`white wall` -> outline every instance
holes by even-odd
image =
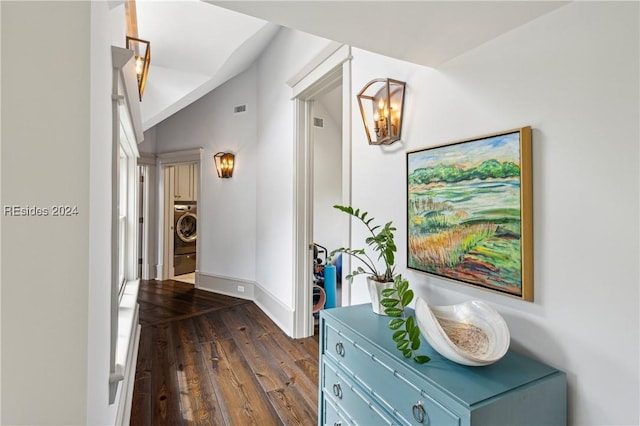
[[[116,406],[108,403],[110,324],[110,192],[103,189],[111,184],[111,96],[112,68],[110,47],[115,39],[123,46],[123,35],[114,35],[110,28],[111,19],[124,19],[124,7],[114,8],[106,2],[2,2],[2,103],[5,108],[2,120],[2,205],[35,206],[45,208],[61,204],[77,206],[78,215],[70,217],[2,217],[2,387],[2,424],[94,424],[105,425],[115,423]],[[57,64],[43,73],[41,64]]]
[[[154,126],[144,132],[144,138],[143,142],[138,145],[139,150],[141,154],[145,153],[150,154],[157,154],[156,133],[156,127]]]
[[[341,115],[341,100],[337,97],[338,105],[327,104],[319,102],[314,102],[314,117],[321,117],[324,121],[324,128],[313,127],[312,131],[314,170],[313,193],[313,234],[315,242],[325,247],[329,252],[342,246],[343,239],[346,231],[342,222],[335,218],[341,213],[331,206],[342,203],[342,127],[332,117],[327,108],[332,107],[338,109],[337,115]]]
[[[2,205],[33,206],[50,209],[59,204],[77,206],[78,216],[65,217],[44,216],[18,217],[2,216],[2,388],[2,424],[86,424],[88,396],[93,389],[88,389],[88,335],[96,330],[90,320],[90,245],[89,241],[90,193],[89,173],[90,155],[90,48],[92,44],[90,33],[91,4],[87,2],[2,2],[2,148]],[[102,324],[108,334],[108,322]]]
[[[111,186],[112,126],[112,77],[111,44],[118,42],[117,46],[124,47],[123,32],[118,36],[111,33],[111,22],[115,19],[121,22],[125,21],[123,5],[110,9],[107,2],[92,2],[91,7],[91,48],[90,52],[91,64],[91,132],[89,166],[89,188],[90,206],[87,213],[90,218],[89,239],[89,280],[83,286],[88,288],[89,317],[87,321],[89,329],[87,351],[87,424],[114,424],[116,416],[116,405],[109,405],[108,388],[110,365],[110,346],[111,250],[111,192],[105,189]]]
[[[210,275],[251,281],[255,281],[256,237],[256,189],[257,150],[256,109],[256,70],[254,66],[197,101],[155,126],[155,142],[158,153],[197,148],[203,148],[202,178],[198,203],[198,226],[200,273]],[[219,179],[214,166],[213,155],[221,151],[230,152],[236,155],[233,177],[229,179]],[[247,112],[233,115],[233,106],[247,104]]]
[[[294,145],[293,127],[294,113],[291,88],[284,83],[299,71],[325,47],[329,44],[327,40],[288,29],[281,29],[258,61],[258,156],[260,160],[257,165],[257,250],[256,279],[263,291],[257,295],[258,303],[267,308],[270,301],[279,302],[282,309],[294,310],[293,255],[293,175]],[[292,333],[292,323],[276,319],[287,332]]]
[[[571,4],[481,46],[435,70],[416,66],[358,50],[354,51],[353,70],[354,93],[372,78],[390,76],[407,82],[404,140],[389,147],[369,147],[356,108],[353,112],[353,204],[371,211],[377,218],[394,221],[398,228],[398,264],[420,296],[435,304],[450,304],[474,298],[487,300],[504,315],[512,335],[512,347],[567,372],[569,383],[569,416],[571,425],[639,424],[638,364],[639,154],[639,62],[638,3],[575,3]],[[533,127],[535,301],[531,303],[452,283],[406,269],[406,189],[405,151],[519,127],[525,125]],[[354,283],[354,302],[369,300],[363,283]],[[354,226],[354,244],[361,242],[362,231]]]

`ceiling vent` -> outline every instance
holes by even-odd
[[[313,121],[313,125],[316,127],[323,128],[324,126],[324,119],[319,117],[314,117]]]
[[[238,114],[245,113],[247,109],[247,105],[245,104],[241,105],[234,106],[233,112],[234,114]]]

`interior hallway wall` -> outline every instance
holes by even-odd
[[[2,334],[2,410],[0,424],[114,424],[115,408],[108,405],[110,267],[103,260],[110,252],[110,192],[103,189],[111,180],[111,35],[109,31],[109,10],[106,2],[46,2],[1,2],[2,102],[2,205],[30,206],[50,210],[47,216],[2,217]],[[53,205],[77,206],[78,214],[66,217],[52,216]],[[55,64],[43,72],[43,64]]]
[[[375,77],[393,77],[407,82],[405,127],[402,141],[388,147],[368,146],[357,108],[353,112],[353,203],[381,220],[393,220],[398,229],[398,271],[408,277],[417,294],[434,304],[450,304],[472,299],[485,299],[501,312],[510,328],[513,348],[567,372],[569,383],[569,424],[584,425],[639,424],[638,394],[639,210],[639,3],[574,2],[477,48],[433,70],[354,49],[353,72],[353,93]],[[535,302],[529,303],[444,280],[406,269],[406,151],[524,126],[533,128],[534,258]],[[363,282],[355,282],[353,292],[354,303],[369,301]],[[364,235],[360,227],[354,226],[354,244],[360,244]]]
[[[256,66],[248,70],[227,82],[197,101],[155,126],[155,141],[157,153],[161,153],[198,148],[204,148],[201,167],[200,197],[198,201],[198,228],[200,273],[215,276],[251,281],[255,281],[256,243],[256,216],[261,213],[256,209],[256,171],[258,167],[256,117],[257,104],[256,95]],[[217,178],[213,157],[219,151],[232,153],[236,156],[233,177],[228,179]],[[234,106],[247,105],[245,113],[234,114]]]
[[[294,160],[294,105],[291,88],[285,83],[303,68],[324,48],[329,44],[327,40],[296,31],[282,28],[258,60],[258,130],[257,155],[260,160],[257,164],[257,195],[256,278],[259,287],[255,301],[290,335],[293,330],[294,290],[296,285],[293,281],[293,186],[295,177],[293,168]]]

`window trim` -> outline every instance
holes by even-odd
[[[138,310],[137,297],[139,285],[137,274],[137,217],[138,176],[137,161],[139,154],[137,144],[142,141],[143,135],[139,108],[133,51],[112,46],[113,77],[112,90],[112,168],[111,191],[112,195],[111,214],[111,298],[109,396],[109,404],[116,403],[120,382],[123,383],[117,403],[118,418],[122,419],[126,417],[130,406],[139,338]],[[121,226],[124,227],[124,240],[121,245]],[[121,212],[121,194],[125,209]],[[126,181],[121,185],[121,178],[124,174]],[[121,256],[124,261],[121,268]]]

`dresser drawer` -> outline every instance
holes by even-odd
[[[379,374],[368,380],[380,402],[401,419],[405,424],[415,425],[459,426],[461,422],[459,417],[429,396],[424,389],[397,371],[391,371],[388,366],[384,365],[377,359],[384,368],[379,370]]]
[[[330,400],[344,415],[344,419],[348,424],[369,426],[370,425],[391,425],[398,424],[393,422],[388,414],[379,406],[375,403],[369,395],[365,392],[337,367],[325,360],[322,367],[321,388],[322,392],[325,396],[325,400]],[[324,423],[330,426],[331,423]]]
[[[351,424],[347,419],[345,415],[342,414],[329,398],[324,398],[322,403],[324,404],[321,408],[323,411],[323,417],[324,421],[323,425],[330,426],[346,426]]]
[[[324,355],[328,356],[354,376],[358,377],[366,374],[371,357],[368,353],[358,348],[358,343],[356,343],[356,338],[350,331],[341,329],[334,328],[332,324],[326,324],[324,331],[325,344],[324,346],[325,350]]]
[[[325,355],[336,361],[349,376],[365,389],[372,399],[376,399],[384,408],[395,416],[401,419],[404,424],[417,425],[431,425],[456,426],[460,424],[460,418],[442,404],[432,398],[433,390],[429,385],[422,380],[399,371],[398,361],[386,355],[347,329],[343,329],[337,323],[325,324],[324,334],[325,342]]]

